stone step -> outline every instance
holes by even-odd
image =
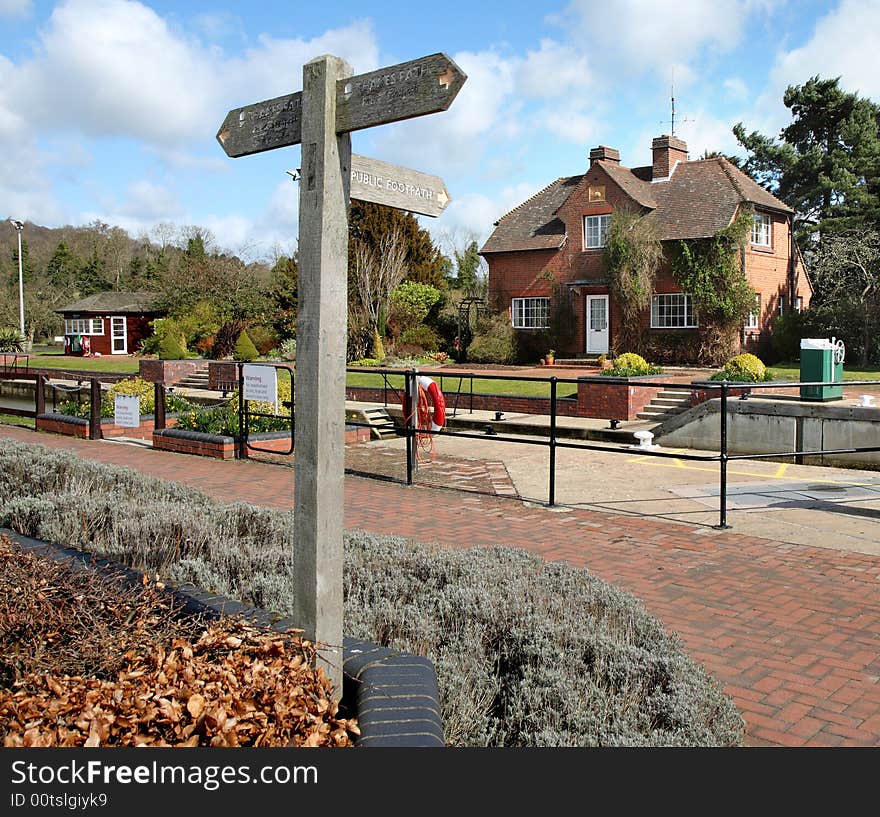
[[[651,405],[659,406],[690,407],[690,398],[688,397],[679,398],[675,397],[661,397],[657,396],[651,401]]]
[[[383,407],[374,407],[376,408],[365,409],[361,412],[366,422],[370,424],[370,430],[372,435],[379,439],[396,436],[397,434],[394,422],[387,410]]]
[[[691,392],[688,390],[664,389],[659,392],[657,396],[659,397],[668,398],[685,399],[690,400]]]

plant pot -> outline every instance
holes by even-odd
[[[546,365],[550,366],[554,365],[554,363],[555,357],[545,356],[544,361]]]

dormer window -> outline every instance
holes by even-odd
[[[753,220],[751,238],[752,245],[771,248],[772,222],[770,215],[765,213],[754,213]]]
[[[593,215],[584,217],[584,248],[588,249],[601,248],[605,246],[607,228],[610,220],[610,215]]]

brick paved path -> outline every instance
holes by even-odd
[[[689,653],[723,683],[747,721],[747,744],[797,746],[880,746],[880,557],[779,543],[768,540],[655,520],[608,515],[590,511],[529,507],[514,499],[346,476],[346,526],[462,547],[503,544],[522,547],[549,560],[563,560],[631,590],[668,628],[681,634]],[[81,456],[131,467],[157,477],[184,482],[224,500],[241,500],[269,506],[291,508],[294,470],[264,463],[211,460],[117,444],[77,441],[0,425],[0,436],[74,450]]]

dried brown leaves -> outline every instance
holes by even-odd
[[[8,678],[0,680],[0,736],[6,746],[351,746],[351,734],[359,734],[355,721],[341,718],[328,681],[321,669],[314,670],[315,648],[311,643],[228,619],[210,624],[193,638],[192,625],[178,625],[178,634],[168,637],[173,625],[167,601],[153,587],[122,594],[118,585],[89,579],[90,598],[81,593],[83,577],[21,552],[5,539],[0,542],[0,660]],[[116,625],[114,636],[128,645],[116,659],[114,673],[70,674],[52,667],[53,642],[88,636],[79,626],[66,627],[87,601],[100,609],[83,614],[88,621],[101,620],[101,637]],[[33,618],[46,599],[64,613]],[[23,635],[26,624],[32,625],[24,644],[14,637]],[[149,622],[158,624],[158,632],[149,630]],[[11,577],[23,582],[17,586],[10,584]],[[71,660],[69,649],[62,664]],[[103,583],[103,598],[96,597]],[[126,627],[137,635],[128,638]],[[85,647],[87,655],[97,648]]]

